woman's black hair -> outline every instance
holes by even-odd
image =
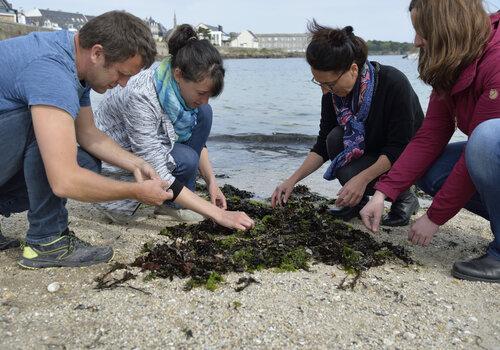
[[[342,29],[336,29],[319,25],[314,19],[308,25],[308,29],[311,35],[311,40],[306,51],[306,57],[307,61],[312,68],[321,71],[325,71],[346,72],[350,67],[354,61],[360,70],[365,63],[368,55],[368,48],[365,41],[361,38],[353,34],[353,27],[349,26]]]
[[[220,95],[224,86],[224,78],[225,72],[222,59],[218,51],[208,40],[204,39],[200,40],[194,28],[188,24],[182,24],[176,28],[168,40],[168,46],[169,52],[172,57],[172,68],[178,68],[182,71],[184,79],[194,82],[199,82],[208,77],[212,82],[212,97]]]

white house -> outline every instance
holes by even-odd
[[[17,11],[13,9],[11,4],[8,2],[4,0],[0,0],[0,21],[10,22],[15,23],[17,22]]]
[[[255,48],[255,49],[259,48],[259,44],[258,39],[255,34],[250,31],[251,30],[244,30],[244,31],[240,33],[237,37],[230,42],[230,47],[249,48]]]
[[[201,28],[202,28],[209,31],[208,32],[210,36],[210,41],[213,45],[217,46],[221,46],[230,39],[229,35],[224,32],[222,26],[218,25],[217,27],[200,23],[196,28],[197,32]]]

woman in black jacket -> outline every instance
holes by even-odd
[[[284,182],[277,187],[272,196],[272,206],[281,205],[287,201],[295,184],[321,167],[325,161],[332,160],[330,165],[324,176],[328,180],[338,179],[342,186],[335,204],[338,208],[331,210],[332,215],[347,220],[357,216],[360,210],[366,203],[369,195],[373,194],[373,186],[379,177],[389,170],[422,123],[423,113],[417,96],[405,75],[395,68],[367,60],[368,49],[365,41],[353,34],[353,28],[349,26],[342,29],[335,29],[321,26],[314,21],[309,26],[312,38],[305,54],[313,75],[312,82],[320,86],[323,91],[320,130],[316,143],[302,165]],[[384,217],[383,224],[389,226],[400,226],[408,224],[410,218],[419,207],[418,200],[411,189],[400,195],[392,205],[389,213]]]

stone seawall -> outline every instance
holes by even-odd
[[[48,29],[37,27],[30,26],[14,23],[0,22],[0,40],[2,40],[18,36],[25,35],[31,32],[36,31],[48,31]]]

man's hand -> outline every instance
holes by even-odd
[[[415,244],[423,246],[428,246],[431,241],[433,237],[437,232],[439,228],[439,225],[435,224],[428,218],[427,214],[425,214],[415,221],[416,222],[412,225],[408,235],[408,240]]]
[[[338,197],[335,203],[336,207],[353,207],[359,203],[363,197],[368,183],[364,177],[358,174],[352,178],[343,186],[341,190],[337,193]]]
[[[138,167],[136,167],[133,173],[135,178],[137,182],[142,182],[146,180],[159,180],[161,179],[157,172],[155,170],[150,164],[146,162],[142,162]]]
[[[162,205],[164,201],[173,199],[173,193],[170,189],[167,192],[168,184],[166,181],[155,179],[153,180],[146,180],[139,182],[135,184],[136,188],[136,192],[135,198],[139,201],[145,204],[152,205]]]

